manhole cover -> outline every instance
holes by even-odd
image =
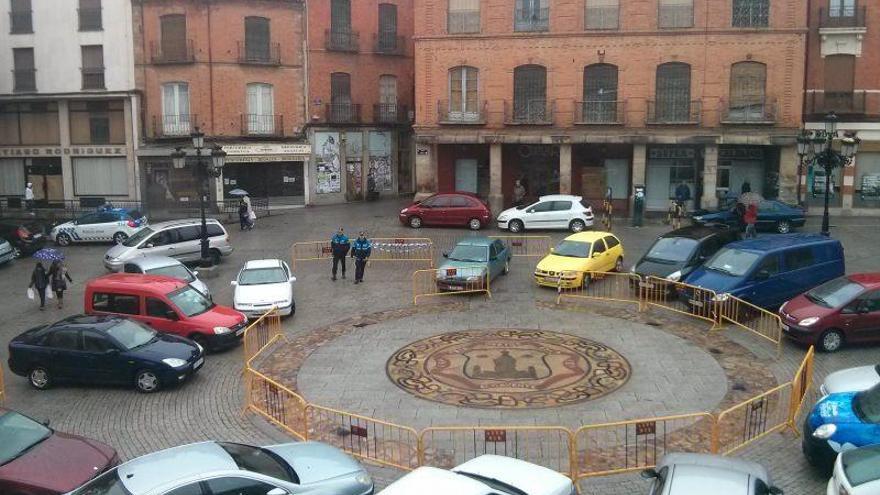
[[[619,353],[603,344],[567,334],[535,330],[501,329],[447,333],[417,341],[397,351],[387,362],[387,375],[397,386],[419,397],[452,405],[488,408],[540,408],[577,403],[601,397],[621,387],[631,376],[630,364]]]

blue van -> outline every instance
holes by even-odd
[[[817,234],[783,234],[739,241],[728,244],[686,278],[685,283],[713,290],[717,294],[728,293],[758,306],[774,310],[786,301],[822,283],[844,275],[845,269],[843,247],[838,240]]]

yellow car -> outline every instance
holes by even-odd
[[[545,257],[538,263],[535,273],[535,279],[538,285],[553,287],[572,288],[583,286],[589,284],[589,279],[585,280],[584,273],[588,271],[603,272],[623,270],[624,249],[619,239],[614,235],[608,232],[596,231],[590,231],[570,235],[562,241]]]

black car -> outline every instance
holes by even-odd
[[[14,338],[9,345],[9,367],[15,374],[27,377],[34,388],[47,389],[55,382],[68,381],[89,383],[133,385],[140,392],[149,393],[182,382],[197,371],[204,364],[204,350],[197,344],[187,339],[173,335],[158,333],[136,321],[121,317],[76,315],[52,324],[33,328]]]
[[[693,225],[677,229],[661,235],[635,264],[632,271],[644,277],[653,276],[676,282],[684,279],[691,271],[717,252],[723,246],[740,238],[739,233],[735,230],[722,225],[714,226]]]
[[[37,226],[27,226],[19,223],[5,222],[0,222],[0,238],[7,240],[12,245],[16,258],[23,256],[28,256],[40,249],[44,247],[46,240],[45,234],[39,232]]]

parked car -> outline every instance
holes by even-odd
[[[114,314],[132,318],[160,332],[188,338],[211,350],[218,350],[238,345],[247,325],[247,319],[245,315],[231,308],[214,304],[198,291],[185,282],[175,278],[165,276],[129,274],[120,273],[107,275],[88,281],[85,288],[84,305],[86,314]]]
[[[768,471],[758,463],[717,455],[682,453],[672,453],[664,456],[654,469],[643,470],[642,477],[651,481],[650,495],[701,495],[705,493],[716,495],[780,495],[784,492],[772,484]]]
[[[119,458],[114,448],[100,442],[75,435],[56,431],[49,427],[47,422],[41,423],[23,414],[8,409],[0,408],[0,437],[3,441],[0,450],[0,494],[54,495],[68,492],[118,464]]]
[[[107,208],[88,214],[76,219],[54,226],[48,236],[61,246],[67,246],[75,242],[106,242],[111,241],[118,244],[123,242],[147,224],[147,218],[136,209],[126,208]]]
[[[41,232],[38,232],[39,226],[34,225],[28,226],[18,223],[0,222],[0,237],[10,242],[13,248],[15,257],[28,256],[32,254],[45,246],[46,238]]]
[[[181,382],[197,372],[204,363],[204,349],[194,342],[176,336],[160,334],[134,320],[123,317],[78,315],[66,318],[53,324],[33,328],[14,338],[9,345],[9,366],[13,373],[27,378],[33,387],[41,390],[49,388],[56,382],[77,382],[93,384],[117,384],[134,386],[139,392],[150,393]]]
[[[4,239],[0,238],[0,265],[5,264],[11,261],[16,258],[15,254],[14,249],[10,243]]]
[[[443,254],[445,259],[436,270],[436,287],[442,291],[455,291],[484,289],[489,281],[500,275],[509,273],[512,254],[509,248],[500,240],[481,237],[468,237],[458,242],[451,252]]]
[[[579,196],[565,195],[549,195],[540,197],[538,201],[530,205],[513,207],[503,211],[498,217],[498,228],[506,229],[513,233],[519,233],[526,229],[567,229],[575,233],[581,232],[594,224],[594,216],[591,206]]]
[[[111,271],[120,271],[125,262],[144,255],[160,255],[172,257],[183,262],[198,262],[201,258],[201,221],[197,219],[185,219],[158,223],[145,227],[123,242],[109,249],[104,257],[104,266]],[[209,238],[209,254],[213,264],[219,264],[222,257],[230,255],[233,251],[227,232],[221,223],[215,219],[208,219],[206,227]]]
[[[423,226],[466,226],[472,230],[478,230],[490,224],[492,220],[492,214],[489,206],[472,193],[464,192],[456,192],[452,193],[441,193],[433,195],[421,201],[417,201],[401,210],[399,214],[400,222],[413,228],[419,228]]]
[[[831,352],[838,350],[845,344],[854,344],[880,342],[880,273],[864,273],[845,276],[829,281],[802,294],[785,303],[779,310],[779,315],[782,320],[782,328],[786,335],[795,340],[806,344],[815,345],[821,350]]]
[[[447,471],[442,469],[431,467],[420,467],[402,477],[389,485],[382,491],[380,495],[566,495],[575,495],[577,491],[569,478],[553,470],[518,459],[494,455],[482,455]]]
[[[736,230],[719,226],[687,226],[660,235],[643,256],[633,265],[631,272],[644,277],[653,276],[666,279],[673,282],[677,282],[685,278],[696,268],[712,256],[722,247],[739,239],[739,234]]]
[[[278,495],[307,493],[317,495],[365,495],[373,493],[374,487],[370,476],[356,461],[335,447],[319,442],[300,442],[261,447],[233,443],[209,441],[165,449],[130,460],[107,472],[71,493],[70,495],[167,495]]]
[[[805,213],[802,207],[790,205],[778,200],[763,200],[758,205],[758,213],[756,229],[764,231],[773,231],[783,234],[787,234],[795,228],[803,227],[806,220]],[[716,223],[725,224],[731,227],[739,227],[739,220],[735,206],[713,212],[703,211],[697,212],[692,215],[692,221],[697,224],[703,224]]]
[[[831,394],[822,398],[815,405],[807,417],[803,428],[802,449],[808,461],[815,467],[830,471],[837,456],[841,452],[859,447],[880,443],[880,385],[876,385],[871,388],[860,392],[846,392]]]
[[[760,307],[776,310],[782,303],[803,292],[844,274],[845,268],[843,247],[838,240],[816,234],[787,234],[737,241],[726,245],[701,266],[693,270],[683,281],[689,284],[712,290],[721,298],[725,294],[730,294]]]
[[[212,300],[212,296],[208,287],[204,282],[197,278],[198,271],[193,271],[177,259],[165,256],[151,255],[147,255],[126,261],[122,268],[122,272],[129,273],[170,276],[184,281],[203,294],[207,299]]]
[[[233,299],[233,308],[251,318],[257,318],[273,307],[283,316],[295,314],[295,302],[293,292],[293,284],[296,280],[286,262],[277,259],[249,260],[240,271],[236,279],[230,283],[234,286]]]
[[[833,476],[829,481],[826,491],[827,495],[875,495],[880,494],[880,445],[873,445],[843,452],[837,456],[833,471]]]
[[[600,272],[623,271],[624,250],[620,241],[615,235],[608,232],[592,231],[570,235],[562,241],[546,256],[538,262],[534,275],[536,283],[541,286],[571,288],[587,286],[591,281],[590,277],[584,276],[587,271]]]
[[[820,393],[823,396],[835,393],[848,392],[857,392],[869,389],[880,382],[880,364],[876,365],[862,366],[837,371],[827,375],[820,388]]]

